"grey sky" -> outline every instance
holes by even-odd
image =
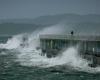
[[[50,15],[55,14],[66,13],[70,13],[85,14],[100,14],[100,0],[0,0],[0,19],[17,18],[33,18],[44,15]]]

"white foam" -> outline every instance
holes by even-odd
[[[14,49],[18,47],[19,47],[19,46],[22,41],[21,42],[22,35],[18,35],[14,36],[10,39],[6,42],[8,43],[2,43],[0,44],[0,48],[10,49]]]
[[[17,60],[21,65],[26,66],[35,66],[47,68],[45,67],[51,67],[59,65],[65,65],[70,66],[77,70],[89,72],[100,72],[100,67],[94,68],[89,67],[88,64],[89,62],[87,60],[83,59],[79,56],[78,49],[78,47],[76,46],[67,48],[64,52],[60,53],[63,55],[59,55],[56,57],[49,58],[47,57],[42,55],[41,49],[37,50],[36,48],[40,46],[39,35],[42,34],[48,34],[53,33],[53,34],[57,32],[59,33],[59,34],[63,32],[62,28],[57,27],[55,26],[50,27],[52,28],[48,27],[50,28],[45,28],[39,31],[39,30],[36,31],[31,34],[23,34],[15,36],[9,40],[8,40],[6,44],[0,44],[0,48],[5,48],[9,50],[14,49],[15,49],[19,52],[21,53],[19,54],[17,54],[17,58],[16,62]],[[24,40],[23,42],[23,38],[26,38],[25,42]]]

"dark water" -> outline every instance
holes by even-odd
[[[0,51],[0,80],[100,80],[100,74],[98,73],[89,73],[85,72],[73,71],[64,72],[64,69],[63,71],[61,67],[60,66],[57,70],[55,67],[49,68],[40,68],[31,66],[27,67],[29,66],[22,66],[17,62],[15,62],[16,56],[14,52],[3,49],[1,50]],[[6,53],[8,54],[3,54],[3,52]]]

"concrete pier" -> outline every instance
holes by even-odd
[[[41,48],[44,54],[45,53],[46,53],[48,57],[54,56],[58,55],[60,51],[64,49],[69,47],[70,46],[74,46],[78,44],[80,45],[80,52],[82,56],[83,54],[85,59],[87,56],[87,60],[90,56],[91,59],[92,57],[93,63],[97,64],[98,62],[100,65],[100,36],[94,36],[80,35],[41,35],[39,36],[40,38]]]

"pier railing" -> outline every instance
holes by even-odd
[[[48,34],[46,35],[41,35],[39,36],[41,40],[42,39],[63,39],[72,40],[76,40],[89,41],[100,41],[100,36],[96,35],[95,36],[91,35],[92,36],[88,35],[54,35]]]

